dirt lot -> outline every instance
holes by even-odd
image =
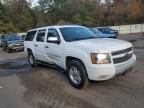
[[[137,63],[134,71],[124,76],[117,77],[111,80],[102,82],[94,82],[89,85],[87,89],[78,90],[72,87],[71,86],[68,81],[65,74],[60,71],[60,70],[44,66],[39,66],[36,68],[31,68],[28,63],[26,58],[26,54],[23,52],[14,53],[8,54],[4,52],[0,49],[0,108],[144,108],[144,37],[140,34],[135,34],[131,35],[123,35],[118,38],[128,40],[133,43],[136,55],[137,55]]]

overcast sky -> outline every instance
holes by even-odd
[[[32,5],[36,5],[38,1],[39,0],[31,0],[33,1]]]

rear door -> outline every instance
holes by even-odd
[[[42,61],[46,61],[45,58],[44,53],[45,53],[44,49],[45,51],[44,47],[44,43],[46,36],[46,29],[40,29],[42,30],[38,30],[36,38],[34,44],[34,52],[36,59]]]

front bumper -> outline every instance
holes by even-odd
[[[19,51],[24,50],[24,46],[17,46],[15,47],[9,47],[10,51],[11,50]]]
[[[86,66],[87,71],[88,75],[88,78],[91,80],[99,81],[106,80],[110,79],[120,74],[123,74],[129,71],[135,66],[136,62],[136,56],[133,54],[132,58],[125,62],[117,64],[96,64],[98,65],[94,64],[93,64]]]

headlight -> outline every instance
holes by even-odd
[[[92,53],[91,55],[92,63],[95,64],[107,64],[111,63],[110,55],[107,53],[99,53],[95,54],[97,53]]]
[[[110,31],[110,33],[114,33],[114,31]]]
[[[15,45],[13,43],[8,45],[9,47],[13,47]]]

